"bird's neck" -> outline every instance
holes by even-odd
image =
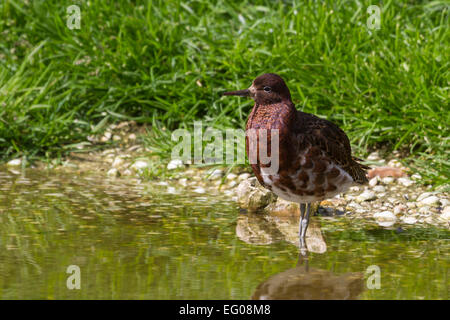
[[[288,129],[295,118],[296,114],[296,110],[294,104],[289,100],[285,101],[282,101],[278,103],[266,104],[260,104],[256,103],[253,108],[248,121],[247,129]]]

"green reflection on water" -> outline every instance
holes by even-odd
[[[347,217],[332,218],[313,217],[326,243],[326,253],[309,253],[308,267],[298,264],[298,248],[289,241],[285,231],[280,232],[278,223],[257,216],[239,215],[239,210],[234,203],[217,196],[198,196],[180,190],[180,194],[168,194],[166,187],[153,184],[140,184],[124,179],[109,180],[102,177],[28,170],[22,173],[0,169],[0,299],[241,299],[277,297],[299,298],[420,299],[449,299],[448,265],[449,243],[449,231],[416,226],[401,230],[386,230],[371,223]],[[381,289],[367,290],[365,270],[371,265],[379,265],[381,272]],[[69,290],[66,286],[67,275],[66,270],[69,265],[78,265],[81,270],[81,290]],[[295,218],[283,222],[295,231],[297,222]]]

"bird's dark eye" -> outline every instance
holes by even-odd
[[[271,87],[267,86],[266,86],[262,89],[266,92],[270,92],[271,91]]]

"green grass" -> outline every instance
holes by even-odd
[[[246,88],[256,76],[266,72],[277,72],[286,79],[299,110],[315,113],[339,124],[348,134],[357,153],[363,157],[369,150],[382,147],[388,151],[399,150],[408,156],[408,163],[415,168],[430,182],[440,184],[449,181],[449,75],[450,31],[448,18],[449,6],[446,1],[358,1],[279,1],[55,1],[18,1],[5,0],[0,3],[0,156],[4,161],[21,155],[31,159],[63,156],[85,140],[87,135],[102,131],[107,123],[131,118],[142,123],[158,122],[169,130],[181,127],[190,128],[194,120],[200,119],[216,128],[243,128],[252,101],[221,98],[220,93],[225,90]],[[66,27],[66,7],[77,3],[81,10],[81,30],[71,30]],[[366,10],[371,3],[381,6],[381,29],[369,32],[365,24],[369,16]],[[160,138],[159,145],[166,143],[166,138]]]

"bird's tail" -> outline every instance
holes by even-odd
[[[368,182],[367,174],[367,170],[371,169],[369,166],[359,163],[365,160],[363,160],[355,157],[351,157],[353,161],[351,170],[352,172],[352,176],[355,182],[359,184],[364,184]]]

